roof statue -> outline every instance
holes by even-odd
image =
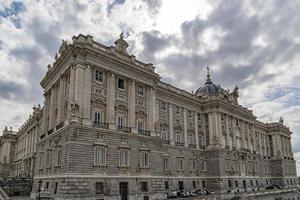
[[[284,123],[284,121],[282,117],[282,115],[279,120],[279,123],[282,124]]]
[[[124,39],[124,35],[123,31],[120,35],[119,39],[118,39],[114,42],[116,50],[117,51],[120,53],[122,53],[128,55],[127,51],[125,50],[127,49],[129,45]]]

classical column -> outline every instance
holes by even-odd
[[[205,115],[206,114],[201,114],[201,126],[203,133],[203,146],[209,145],[207,143],[207,139],[208,135],[207,137],[206,127],[205,120],[206,122]]]
[[[291,142],[291,138],[289,138],[288,141],[289,153],[289,157],[292,158],[293,158],[293,155]]]
[[[264,143],[265,149],[264,155],[267,156],[268,156],[267,147],[266,134],[263,134]]]
[[[107,118],[106,119],[110,129],[114,129],[115,127],[115,86],[116,88],[115,81],[115,76],[113,73],[109,73],[107,79],[107,116],[106,114]]]
[[[226,145],[226,141],[224,145],[223,136],[222,128],[221,117],[221,113],[216,113],[216,130],[217,134],[215,134],[219,137],[219,141],[222,148],[223,147]]]
[[[84,125],[92,125],[91,116],[91,93],[92,87],[91,89],[92,80],[92,76],[91,67],[90,65],[86,65],[86,67],[84,71],[84,75],[83,96],[83,102],[82,106],[83,110],[83,121],[82,121]]]
[[[129,81],[128,96],[128,113],[129,127],[133,129],[136,127],[136,85],[134,80],[130,80],[132,81]]]
[[[229,123],[228,116],[226,113],[225,118],[225,122],[226,136],[226,142],[227,140],[226,144],[230,149],[232,146],[230,136],[229,127]]]
[[[46,93],[44,93],[44,99],[43,114],[42,125],[42,129],[41,127],[42,131],[41,134],[43,134],[47,132],[48,128],[49,119],[48,118],[48,114],[49,106],[48,108],[49,101],[48,94]]]
[[[214,144],[214,140],[213,136],[214,138],[213,129],[213,124],[212,115],[210,112],[208,115],[208,126],[209,134],[208,132],[209,140],[209,145],[213,145]]]
[[[272,147],[273,152],[272,153],[274,157],[277,157],[278,155],[278,146],[277,142],[276,135],[272,135],[271,137],[273,148]],[[266,147],[268,144],[268,142],[266,142]],[[268,151],[267,152],[267,156],[269,156]],[[270,147],[269,148],[270,150]]]
[[[240,131],[242,139],[241,141],[242,145],[241,143],[241,148],[245,148],[246,150],[245,136],[244,126],[244,122],[242,121],[240,121],[240,123],[241,131]]]
[[[170,144],[174,146],[175,145],[174,136],[173,120],[173,110],[172,105],[173,104],[169,103],[169,124],[170,122],[169,129],[169,134],[170,134],[169,136],[170,140]]]
[[[52,86],[51,91],[50,99],[49,114],[49,130],[55,128],[55,118],[54,120],[55,116],[55,86]]]
[[[187,111],[184,107],[184,146],[187,147],[188,147],[188,140],[187,125]]]
[[[69,103],[68,108],[68,117],[70,120],[71,116],[71,108],[70,104],[75,102],[75,72],[76,68],[75,65],[72,65],[70,68],[69,82],[69,86],[68,90],[69,88],[68,105]]]
[[[64,74],[63,77],[62,75],[60,79],[59,90],[58,105],[58,109],[57,124],[58,124],[63,121],[64,107],[64,101],[65,91],[66,93],[65,88],[65,79]]]
[[[251,135],[252,133],[252,141],[253,139],[252,146],[252,152],[256,152],[256,147],[257,149],[256,143],[256,139],[255,135],[256,135],[255,131],[254,126],[255,125],[251,124],[252,130]]]
[[[247,123],[246,126],[246,130],[248,141],[248,149],[251,150],[252,149],[251,144],[251,140],[249,127],[249,123]]]
[[[231,127],[233,135],[233,142],[232,147],[237,148],[237,144],[236,131],[236,125],[235,121],[236,119],[232,117],[231,123]]]
[[[198,115],[196,111],[194,115],[195,117],[194,116],[195,120],[195,144],[197,149],[199,149],[199,143],[198,128]],[[203,137],[202,139],[202,144],[203,142]]]
[[[154,123],[155,107],[155,102],[156,94],[153,87],[150,87],[147,89],[147,93],[148,97],[147,95],[148,106],[147,113],[148,111],[147,118],[147,126],[152,136],[154,133]]]
[[[79,64],[76,65],[75,76],[75,87],[74,94],[75,104],[76,102],[79,106],[79,108],[78,117],[81,118],[83,117],[83,105],[84,87],[84,80],[85,76],[84,75],[85,67],[83,65]]]

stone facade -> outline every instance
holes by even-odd
[[[40,106],[33,106],[33,112],[26,121],[20,128],[17,132],[12,131],[12,128],[8,131],[7,127],[3,132],[3,134],[0,139],[0,161],[2,165],[0,173],[4,179],[9,178],[22,178],[33,179],[35,170],[36,147],[39,136],[41,131],[40,126],[42,118],[42,110]],[[5,165],[7,170],[5,173],[2,169],[5,169]]]
[[[108,47],[93,40],[92,36],[79,35],[73,37],[71,43],[63,41],[53,65],[48,65],[48,70],[41,83],[44,90],[44,106],[37,124],[40,125],[39,137],[33,152],[36,156],[34,183],[31,196],[33,200],[41,192],[56,199],[165,199],[169,190],[193,190],[205,188],[216,192],[217,198],[228,199],[236,195],[255,194],[266,197],[271,195],[265,187],[275,185],[283,190],[294,190],[296,183],[296,168],[291,145],[291,131],[284,124],[282,119],[273,123],[265,123],[258,121],[252,112],[238,104],[238,86],[231,92],[213,83],[208,70],[206,83],[193,94],[160,81],[160,77],[154,70],[154,66],[137,60],[134,55],[129,55],[126,50],[129,45],[121,34],[114,46]],[[298,197],[297,191],[292,191],[290,197]]]

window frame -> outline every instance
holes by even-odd
[[[122,91],[125,91],[126,88],[125,79],[121,78],[118,77],[117,80],[117,88]],[[120,81],[123,81],[123,88],[121,87],[120,86]]]
[[[107,149],[106,146],[98,146],[98,145],[94,147],[94,165],[97,166],[106,166],[107,153]],[[99,154],[98,153],[99,149],[100,150]],[[100,157],[98,159],[98,154]]]
[[[95,76],[94,77],[96,82],[103,83],[104,81],[104,72],[99,70],[95,70]],[[100,76],[96,74],[102,74]],[[97,79],[100,77],[101,77],[101,79]]]
[[[119,152],[119,167],[129,167],[129,150],[127,149],[120,149]],[[123,155],[123,152],[125,154]],[[125,156],[126,157],[122,157],[124,156]],[[125,161],[124,163],[122,162]]]
[[[144,97],[145,92],[144,88],[145,87],[139,84],[137,86],[137,92],[138,96],[143,97]],[[140,91],[140,89],[141,89],[141,90]]]
[[[141,151],[140,154],[140,167],[143,168],[149,168],[149,151]]]

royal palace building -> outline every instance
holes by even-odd
[[[28,121],[22,127],[16,135],[13,170],[13,175],[35,176],[31,196],[32,200],[42,194],[58,200],[67,199],[82,199],[89,200],[166,199],[169,191],[206,189],[212,191],[218,199],[229,199],[240,194],[248,194],[248,199],[273,199],[274,194],[267,191],[267,186],[277,186],[276,195],[281,198],[298,198],[296,168],[291,145],[291,131],[285,126],[282,117],[278,122],[266,123],[258,121],[251,111],[238,103],[239,90],[236,86],[233,91],[227,90],[213,83],[208,70],[206,82],[193,94],[161,81],[152,64],[139,61],[134,56],[127,53],[128,44],[121,34],[112,47],[105,46],[93,40],[91,35],[81,35],[72,37],[72,42],[63,41],[52,65],[48,65],[48,70],[41,83],[44,93],[44,107],[34,107],[34,112]],[[3,161],[5,152],[2,147],[0,156]],[[5,158],[10,159],[8,154]]]

